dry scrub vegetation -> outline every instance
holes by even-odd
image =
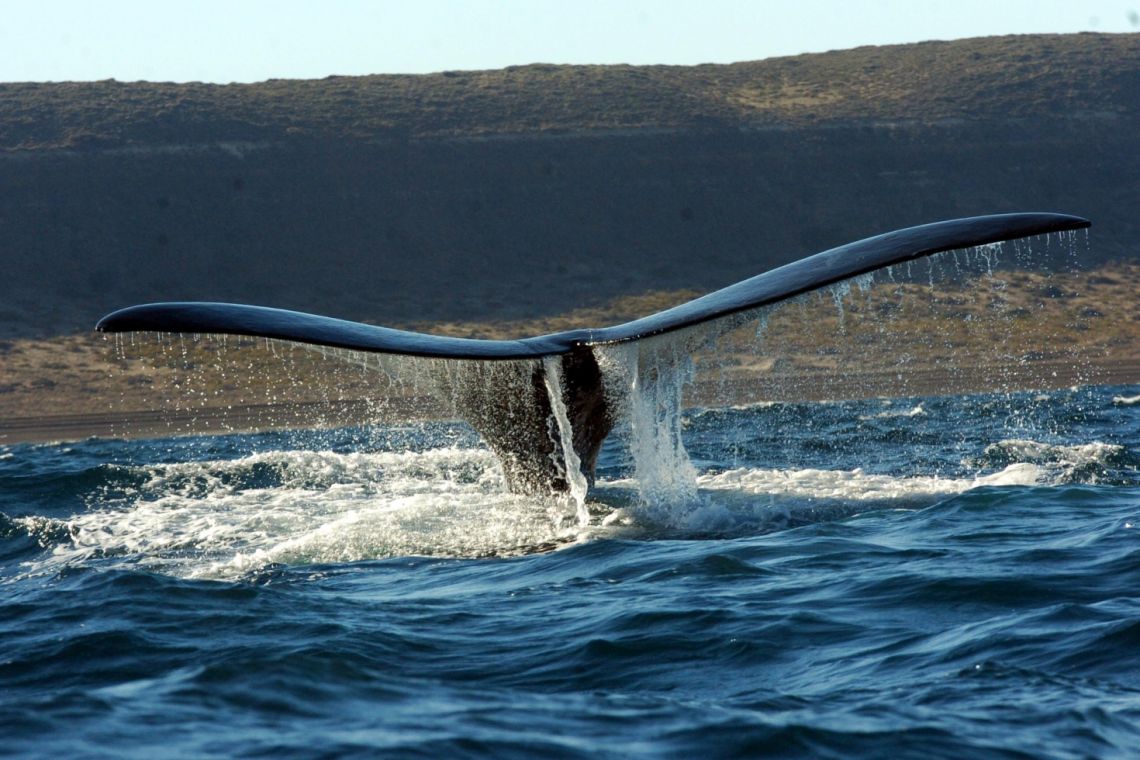
[[[772,399],[858,397],[1058,387],[1090,383],[1134,383],[1140,381],[1140,265],[1120,262],[1087,272],[1055,274],[1006,270],[937,283],[895,282],[882,275],[866,290],[855,286],[839,300],[829,292],[813,294],[772,310],[758,332],[756,322],[722,338],[714,351],[698,355],[695,403],[723,403]],[[109,337],[92,333],[39,341],[23,340],[0,343],[0,442],[81,435],[176,430],[244,429],[302,424],[335,424],[433,414],[433,405],[424,401],[429,389],[414,382],[393,383],[372,355],[364,367],[341,354],[248,338],[140,335]],[[618,299],[605,308],[578,310],[558,318],[517,322],[404,325],[413,329],[462,337],[508,338],[625,321],[689,300],[694,292],[668,292]]]
[[[1012,36],[863,48],[724,65],[678,66],[578,66],[535,64],[490,71],[451,71],[425,75],[382,75],[221,85],[125,82],[0,84],[0,150],[116,148],[215,143],[260,143],[304,139],[384,141],[414,138],[471,137],[594,130],[802,127],[806,125],[920,123],[981,119],[1039,119],[1044,112],[1058,119],[1113,119],[1140,114],[1135,72],[1140,69],[1140,34],[1016,35]]]

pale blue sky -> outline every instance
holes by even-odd
[[[276,78],[318,78],[332,74],[413,73],[457,69],[482,69],[537,62],[570,63],[719,63],[871,45],[1016,33],[1097,31],[1140,32],[1140,0],[956,0],[952,1],[766,0],[393,0],[203,0],[172,2],[161,0],[0,0],[4,21],[0,29],[0,81],[122,80],[244,82]]]

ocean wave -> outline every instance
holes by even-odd
[[[586,539],[667,536],[737,536],[838,519],[875,510],[919,509],[980,486],[1034,486],[1072,480],[1071,469],[1057,468],[1057,462],[1102,463],[1118,455],[1121,447],[1104,444],[1061,446],[1010,440],[987,448],[988,461],[1009,460],[1000,470],[967,477],[896,475],[853,470],[740,467],[699,473],[693,494],[680,501],[641,502],[639,485],[630,478],[602,479],[588,504],[592,523],[579,527],[571,500],[561,496],[538,498],[506,493],[498,464],[490,452],[481,448],[446,448],[415,452],[265,451],[234,459],[134,465],[106,465],[100,472],[104,482],[87,495],[88,508],[61,520],[7,518],[8,533],[24,529],[30,541],[49,541],[52,550],[35,563],[39,572],[55,572],[61,567],[114,557],[157,571],[187,577],[238,578],[271,566],[347,562],[413,555],[452,557],[506,556],[548,550]]]
[[[928,414],[922,402],[916,405],[908,408],[900,409],[888,409],[877,413],[871,414],[859,415],[858,419],[862,420],[902,418],[908,418],[921,416]],[[886,405],[891,405],[888,401]]]
[[[333,431],[13,448],[0,463],[0,681],[0,707],[10,718],[4,748],[28,756],[125,745],[136,754],[231,755],[326,753],[352,755],[760,755],[1113,756],[1137,745],[1135,679],[1140,632],[1136,408],[1111,404],[1112,390],[1074,395],[1060,390],[1041,408],[1030,396],[783,405],[695,414],[685,441],[695,467],[691,488],[654,492],[688,496],[651,502],[633,476],[645,473],[619,444],[604,450],[585,529],[568,499],[508,495],[493,456],[464,431]],[[859,415],[913,411],[920,403],[926,414],[861,420]]]
[[[860,469],[851,470],[738,468],[697,476],[697,498],[681,502],[628,505],[614,511],[605,524],[637,527],[668,534],[738,536],[839,519],[873,511],[922,509],[946,498],[983,486],[1037,486],[1048,482],[1048,471],[1032,463],[1017,463],[991,474],[962,478],[931,476],[897,476],[868,473]],[[613,483],[633,491],[637,486],[632,480]]]
[[[491,453],[482,449],[442,449],[423,452],[339,453],[324,451],[269,451],[233,460],[150,465],[132,468],[140,486],[92,498],[92,508],[67,518],[68,540],[41,561],[40,571],[54,571],[63,565],[111,556],[125,557],[146,568],[191,577],[236,577],[276,563],[295,564],[354,561],[404,555],[467,556],[511,555],[554,546],[578,538],[573,505],[563,498],[536,499],[505,493],[499,468]]]
[[[43,573],[99,562],[116,562],[182,577],[241,578],[272,567],[373,560],[399,556],[468,557],[510,556],[548,550],[592,539],[741,537],[879,511],[923,509],[977,488],[1049,487],[1067,484],[1135,484],[1140,461],[1130,448],[1105,438],[1082,441],[1083,432],[1063,438],[1032,434],[1037,413],[1030,396],[752,405],[743,408],[698,410],[687,416],[686,443],[694,461],[682,483],[646,483],[658,470],[637,467],[620,439],[602,452],[597,485],[587,502],[589,525],[580,526],[571,500],[555,495],[539,498],[508,494],[496,459],[469,430],[452,427],[330,431],[309,435],[220,436],[134,444],[90,442],[65,446],[17,447],[0,468],[0,504],[5,556],[29,556],[28,572]],[[1097,418],[1069,409],[1096,397],[1059,394],[1048,424],[1082,426]],[[677,474],[674,459],[667,459],[663,471]],[[43,523],[27,523],[22,515],[35,515]]]
[[[1125,446],[1097,441],[1080,444],[1058,444],[1025,439],[1010,439],[987,445],[980,458],[969,461],[973,466],[984,467],[1008,466],[1017,463],[1037,464],[1046,472],[1048,481],[1055,484],[1070,483],[1127,482],[1128,478],[1123,476],[1123,471],[1134,468],[1137,463],[1136,458]]]

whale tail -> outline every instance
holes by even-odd
[[[942,252],[1048,233],[1087,228],[1091,222],[1080,217],[1049,213],[1017,213],[964,218],[897,230],[818,253],[661,312],[619,325],[568,331],[517,340],[485,340],[444,337],[259,306],[200,302],[155,303],[130,307],[108,314],[95,327],[102,332],[146,331],[255,336],[367,352],[465,360],[451,383],[457,411],[477,430],[500,459],[510,490],[527,493],[572,492],[579,481],[592,482],[597,455],[617,416],[595,349],[638,341],[710,322],[708,337],[744,323],[763,308],[877,270]]]

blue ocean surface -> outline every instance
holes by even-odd
[[[695,496],[647,498],[621,441],[606,443],[585,526],[565,498],[538,499],[506,494],[494,459],[468,427],[452,423],[0,447],[0,755],[32,757],[981,757],[1137,757],[1140,749],[1140,400],[1135,385],[1027,393],[746,406],[686,411],[683,436],[695,471]]]

